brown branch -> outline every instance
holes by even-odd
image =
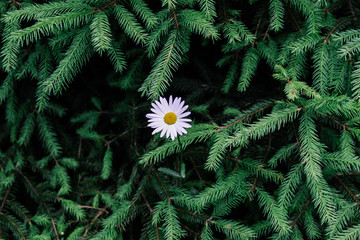
[[[357,18],[353,7],[352,2],[351,0],[348,0],[348,3],[352,16],[355,22],[356,20],[357,22]]]
[[[49,208],[47,206],[42,200],[39,194],[28,178],[19,170],[17,168],[17,170],[20,174],[24,178],[35,194],[45,208],[47,212],[51,219],[51,220],[54,230],[56,237],[57,240],[59,240],[60,239],[57,231],[55,222],[51,215]]]
[[[264,12],[263,10],[262,14],[259,19],[257,23],[257,25],[254,36],[255,36],[254,40],[252,44],[252,47],[254,47],[256,43],[256,38],[260,25],[260,24],[265,13],[266,8],[265,10],[264,8]]]
[[[171,8],[172,12],[173,12],[174,18],[176,25],[177,29],[179,29],[179,23],[177,19],[176,13],[174,9],[175,8]]]
[[[343,129],[344,130],[350,130],[350,129],[347,124],[343,124],[338,121],[333,117],[326,114],[320,114],[332,120],[335,124],[340,125]]]
[[[203,186],[206,187],[206,183],[205,182],[202,178],[193,160],[191,160],[192,164],[197,175]]]
[[[292,122],[292,126],[294,130],[294,133],[298,147],[301,152],[301,146],[298,136],[297,136],[295,127],[294,122]]]
[[[143,198],[145,202],[145,203],[149,210],[151,215],[153,215],[153,208],[151,206],[143,193],[141,193],[141,195]],[[156,235],[156,239],[159,240],[160,240],[159,232],[159,228],[157,226],[153,226],[155,227]]]
[[[192,211],[177,208],[175,209],[178,211],[184,212],[199,218],[207,223],[210,222],[210,223],[214,223],[214,222],[211,218],[209,219],[206,218],[196,214],[197,213],[190,212]]]
[[[15,223],[6,215],[1,212],[0,211],[0,215],[6,218],[17,230],[21,235],[23,240],[24,238],[25,240],[27,239],[19,228],[16,224],[17,223]]]
[[[106,5],[102,7],[95,10],[93,11],[96,12],[103,11],[107,9],[109,7],[113,5],[117,5],[115,4],[119,1],[116,0],[114,0],[110,2]]]
[[[301,28],[295,17],[292,13],[290,9],[288,8],[286,4],[284,4],[283,0],[282,2],[284,5],[286,9],[289,13],[291,17],[295,23],[297,27],[299,32],[301,32]]]
[[[24,217],[29,225],[33,224],[31,222],[31,220],[21,208],[17,205],[11,201],[7,199],[8,191],[7,194],[5,197],[5,198],[0,198],[1,199],[2,199],[4,204],[5,201],[10,203],[8,204],[10,205],[18,210]],[[1,214],[2,210],[2,208],[0,211]]]
[[[164,185],[163,185],[161,180],[156,170],[152,167],[151,167],[157,178],[158,178],[159,182],[165,193],[169,202],[171,202],[171,198],[170,198],[168,193]]]
[[[329,38],[338,27],[342,24],[348,20],[349,19],[345,19],[341,21],[333,27],[333,28],[325,38],[323,42],[326,43],[327,43],[327,42]]]
[[[85,208],[98,210],[103,211],[105,211],[106,213],[110,213],[105,209],[107,208],[100,208],[89,206],[85,206],[81,205],[76,207],[81,208]]]
[[[263,164],[266,160],[269,153],[271,149],[271,139],[272,141],[271,132],[270,134],[269,143],[268,145],[267,152],[266,152],[262,161]],[[255,179],[250,190],[246,193],[248,194],[254,190],[256,189],[256,185],[258,177],[255,177]],[[260,164],[259,169],[256,170],[255,176],[256,176],[258,171],[262,168],[262,164],[261,166]]]
[[[3,209],[8,196],[10,191],[10,188],[8,188],[6,192],[5,197],[3,199],[2,203],[0,207],[0,213],[1,213]]]
[[[343,1],[338,1],[338,2],[334,4],[328,8],[324,10],[324,14],[327,14],[333,9],[339,5],[342,4]]]
[[[197,150],[199,151],[187,151],[183,153],[184,155],[193,154],[199,153],[200,154],[209,154],[209,151],[203,151]]]
[[[153,215],[153,210],[147,199],[143,193],[142,191],[141,194],[141,195],[143,199],[145,202],[145,203],[149,210],[151,215]]]
[[[264,34],[263,40],[264,39],[265,40],[269,35],[268,34],[271,24],[270,22],[265,33]]]
[[[92,220],[89,226],[86,230],[82,238],[84,238],[87,234],[94,223],[95,223],[96,219],[98,219],[104,212],[108,212],[106,211],[106,207],[104,207],[104,209],[103,207],[101,211],[99,211],[99,212]]]
[[[218,127],[217,132],[220,132],[221,129],[225,129],[230,127],[231,126],[243,121],[244,120],[257,113],[264,110],[269,107],[273,105],[272,103],[271,105],[269,105],[265,107],[261,108],[258,110],[241,118],[232,123],[229,124],[225,126],[222,126]]]
[[[157,227],[155,227],[157,240],[160,240],[159,232],[159,228]]]
[[[82,143],[83,139],[80,135],[78,150],[77,154],[77,158],[80,159],[82,147]]]
[[[271,131],[269,134],[269,141],[266,153],[265,152],[264,158],[262,162],[264,163],[266,160],[268,155],[269,155],[271,148],[272,138]]]
[[[225,1],[224,0],[222,1],[223,5],[223,11],[225,22],[227,21],[227,13],[225,3]]]
[[[352,193],[348,186],[337,176],[334,177],[341,183],[341,184],[345,189],[351,196],[356,202],[356,204],[360,206],[360,204],[359,200],[354,193]]]
[[[249,191],[245,194],[248,195],[253,191],[256,189],[256,184],[258,179],[257,176],[252,184],[250,184],[251,188],[250,187]]]
[[[60,166],[60,165],[56,157],[54,155],[53,158],[55,160],[56,166]]]
[[[189,231],[195,235],[195,239],[197,239],[196,235],[197,236],[199,236],[202,234],[200,232],[196,232],[189,227],[184,224],[180,222],[181,226],[182,226]]]
[[[18,1],[14,0],[8,2],[11,2],[12,7],[16,7],[17,6],[21,8],[22,7],[24,6]]]
[[[111,143],[115,141],[119,138],[128,133],[128,131],[126,131],[122,132],[123,133],[117,135],[113,138],[109,140],[106,141],[105,146],[110,146]],[[136,146],[136,142],[134,145]]]
[[[0,170],[3,170],[3,167],[1,166],[5,165],[5,164],[18,149],[19,147],[17,144],[16,147],[15,146],[12,150],[0,164]]]
[[[311,203],[312,199],[311,197],[306,204],[304,206],[302,210],[294,221],[291,225],[292,229],[295,225],[296,227],[296,224],[300,218],[305,212],[310,203]]]
[[[348,172],[350,173],[338,174],[338,176],[345,176],[356,175],[360,175],[360,172]]]
[[[139,199],[140,195],[138,195],[132,202],[129,206],[129,208],[133,206],[137,201]],[[137,173],[137,168],[136,170],[133,177],[129,177],[131,178],[135,178],[135,177]],[[146,177],[148,178],[146,179],[150,181],[151,184],[152,182],[148,175]],[[149,164],[148,165],[149,167]]]

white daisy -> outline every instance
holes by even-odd
[[[167,139],[170,136],[173,141],[177,136],[178,133],[180,135],[188,133],[184,128],[189,128],[192,126],[186,122],[191,122],[191,119],[184,118],[191,114],[190,111],[185,112],[189,105],[184,106],[185,101],[181,101],[181,97],[175,97],[175,100],[171,95],[168,102],[165,98],[160,97],[160,101],[154,101],[156,102],[151,104],[153,108],[151,108],[152,113],[146,114],[149,123],[148,126],[155,129],[152,133],[153,135],[161,131],[160,137],[162,137],[166,134]]]

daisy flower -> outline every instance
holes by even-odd
[[[175,100],[171,95],[168,102],[165,98],[160,97],[160,100],[153,103],[151,109],[152,113],[146,114],[149,123],[148,126],[155,129],[152,133],[153,135],[161,131],[160,137],[164,137],[165,133],[167,138],[171,137],[173,141],[177,136],[178,133],[180,135],[188,133],[184,128],[189,128],[192,126],[187,122],[191,122],[191,119],[184,118],[191,114],[189,111],[185,112],[189,105],[184,106],[185,101],[181,101],[181,97],[175,97]]]

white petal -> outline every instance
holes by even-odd
[[[156,114],[160,116],[164,115],[162,111],[158,108],[159,109],[151,108],[151,111]]]
[[[185,122],[180,122],[178,123],[179,125],[180,126],[184,128],[191,128],[191,125]]]
[[[152,133],[152,135],[153,135],[161,131],[163,129],[159,127],[155,129]]]
[[[180,119],[183,118],[191,114],[191,112],[186,112],[184,113],[183,113],[177,117]]]
[[[177,121],[184,122],[190,122],[193,120],[185,118],[182,118]]]
[[[159,101],[155,101],[157,105],[164,114],[166,114],[168,112],[166,107],[161,103]],[[161,97],[160,100],[162,99]]]
[[[171,132],[169,128],[168,127],[166,134],[166,138],[169,138],[170,134],[170,132]]]
[[[164,126],[164,125],[160,123],[154,122],[152,123],[148,123],[150,124],[146,125],[152,128],[160,128],[158,127],[163,128]]]
[[[170,136],[173,141],[175,139],[175,135],[174,135],[173,131],[170,131]]]
[[[156,118],[148,120],[148,123],[151,124],[156,123],[162,125],[164,125],[164,123],[163,119],[161,119]]]
[[[181,136],[184,132],[185,135],[187,132],[184,127],[183,127],[179,125],[178,124],[177,129]]]
[[[148,113],[150,114],[146,114],[146,117],[151,119],[155,118],[159,118],[159,115],[152,113]]]
[[[179,106],[181,99],[182,98],[176,97],[173,104],[173,108],[176,109],[176,112],[179,108]]]
[[[172,109],[173,107],[173,98],[171,94],[169,98],[169,102],[168,105],[169,103],[169,108]]]
[[[174,104],[173,111],[177,116],[181,114],[180,110],[182,109],[179,107],[179,104],[181,103],[176,103],[176,107]]]
[[[188,107],[188,105],[187,105],[182,108],[181,109],[179,112],[181,113],[179,114],[181,114],[186,111],[186,110]]]
[[[164,113],[157,104],[153,103],[152,102],[152,107],[156,110],[162,114],[164,114]]]
[[[164,109],[165,109],[164,113],[168,113],[170,110],[169,111],[169,106],[167,100],[164,98],[160,98],[161,105],[163,108]]]
[[[165,126],[161,123],[155,122],[151,123],[150,122],[147,126],[154,128],[162,127]]]
[[[177,130],[175,126],[173,125],[172,124],[171,133],[173,137],[172,136],[173,141],[177,135]]]
[[[166,132],[166,128],[163,128],[161,132],[160,137],[163,137]]]
[[[152,118],[147,120],[149,121],[147,122],[158,122],[163,123],[164,121],[164,119],[162,118]]]
[[[179,108],[178,109],[180,109],[184,106],[185,102],[186,101],[181,101],[179,105]],[[180,111],[181,110],[179,110],[179,111]]]

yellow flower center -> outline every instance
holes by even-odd
[[[170,125],[174,124],[177,120],[177,118],[176,114],[172,112],[169,112],[165,114],[164,119],[165,123],[169,125]]]

